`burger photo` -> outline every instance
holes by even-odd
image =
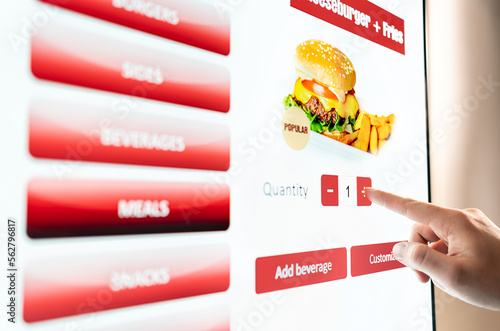
[[[302,109],[310,120],[310,130],[356,148],[376,154],[379,148],[389,137],[394,119],[394,115],[387,116],[378,116],[369,114],[365,111],[361,111],[355,95],[354,87],[356,83],[356,72],[349,58],[338,49],[323,41],[311,39],[303,42],[296,47],[295,58],[296,72],[298,76],[294,86],[293,93],[284,98],[285,109],[294,106]]]

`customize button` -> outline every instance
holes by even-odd
[[[346,248],[331,249],[298,253],[256,258],[256,294],[292,288],[347,278],[347,253]]]
[[[386,243],[358,246],[353,246],[351,249],[351,274],[353,277],[401,268],[406,266],[396,260],[392,253],[392,249],[397,242],[389,242],[391,243]]]

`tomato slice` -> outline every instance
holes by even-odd
[[[302,85],[307,89],[312,92],[316,93],[316,94],[330,99],[337,100],[338,100],[337,96],[327,87],[315,81],[309,80],[302,80]],[[351,90],[346,93],[354,95],[355,93],[354,89]]]
[[[302,85],[308,90],[315,93],[316,94],[324,97],[329,99],[338,100],[337,96],[330,90],[325,86],[321,84],[311,80],[302,80]]]

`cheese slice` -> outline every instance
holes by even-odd
[[[345,94],[345,101],[341,102],[338,100],[330,99],[319,95],[305,88],[302,83],[302,79],[298,78],[295,84],[294,91],[294,96],[300,101],[304,104],[308,102],[312,96],[317,97],[324,107],[326,111],[330,111],[331,109],[335,108],[340,117],[346,118],[349,116],[353,119],[355,118],[356,114],[359,109],[359,105],[354,95],[350,94]]]

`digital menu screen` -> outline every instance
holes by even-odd
[[[407,240],[412,222],[370,202],[364,189],[371,186],[424,201],[429,200],[424,8],[422,1],[356,0],[24,0],[0,4],[3,34],[0,57],[2,93],[0,203],[3,263],[4,323],[8,330],[168,330],[189,331],[314,330],[434,330],[432,286],[418,282],[413,271],[397,261],[391,253],[395,243]]]

